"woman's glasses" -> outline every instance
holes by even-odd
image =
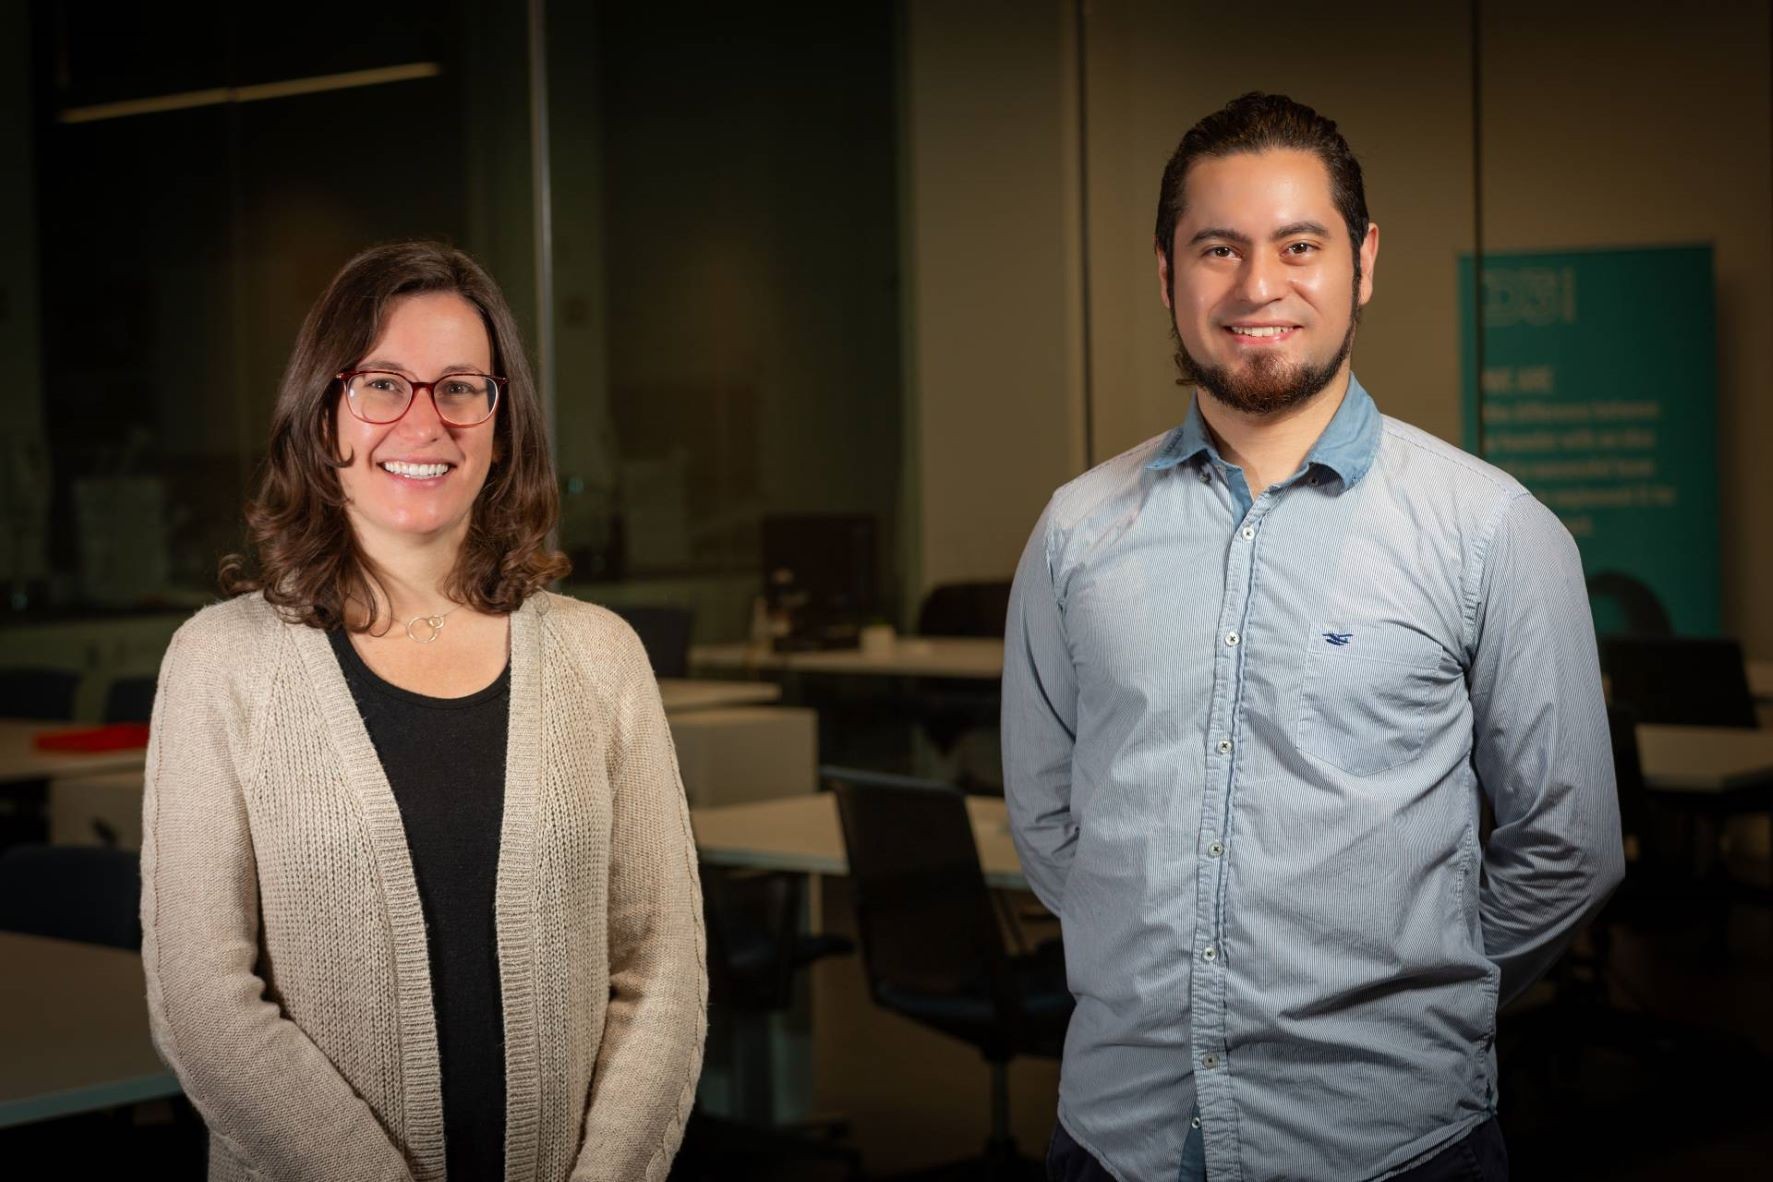
[[[401,374],[385,371],[347,371],[336,376],[343,386],[348,408],[355,417],[368,424],[385,425],[398,421],[407,413],[418,390],[428,390],[441,419],[451,427],[472,427],[492,418],[507,378],[469,372],[447,374],[431,382],[416,382]]]

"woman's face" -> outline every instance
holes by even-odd
[[[441,420],[429,390],[417,390],[404,416],[392,423],[372,425],[355,417],[341,392],[336,411],[340,455],[351,462],[340,473],[349,518],[359,541],[371,555],[420,542],[443,542],[458,548],[466,535],[474,502],[486,480],[494,455],[494,416],[472,427],[454,427]],[[455,293],[423,293],[402,298],[390,311],[383,334],[351,369],[394,371],[415,382],[431,382],[446,374],[462,372],[492,373],[492,345],[477,308]]]

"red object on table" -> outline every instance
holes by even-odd
[[[149,725],[142,723],[127,722],[108,724],[87,728],[39,733],[33,737],[33,744],[38,750],[68,752],[97,752],[147,747],[149,739]]]

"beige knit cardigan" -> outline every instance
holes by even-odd
[[[153,1039],[209,1127],[211,1179],[444,1179],[440,1073],[424,921],[398,807],[324,632],[285,621],[256,594],[206,608],[178,631],[162,664],[147,766],[142,865],[143,956]],[[672,743],[650,666],[633,632],[606,610],[541,593],[511,616],[509,736],[495,908],[506,1074],[506,1179],[631,1181],[664,1178],[693,1099],[707,1023],[704,939],[694,849]]]

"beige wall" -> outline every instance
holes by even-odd
[[[926,588],[947,581],[1007,577],[1050,491],[1082,468],[1080,267],[1074,72],[1069,4],[1034,5],[999,1],[973,4],[912,3],[904,32],[902,142],[907,418],[917,496],[911,526],[920,542],[911,556],[907,599],[914,606]]]
[[[1724,626],[1756,656],[1773,657],[1773,467],[1764,458],[1773,436],[1773,278],[1773,86],[1769,72],[1769,7],[1764,0],[1721,0],[1702,11],[1661,3],[1546,5],[1520,0],[1486,0],[1484,7],[1484,248],[1495,251],[1705,242],[1714,246],[1717,289],[1719,455]]]
[[[1223,38],[1220,5],[1152,2],[1091,5],[1087,41],[1094,457],[1097,462],[1173,426],[1185,413],[1187,393],[1176,386],[1166,311],[1160,301],[1152,247],[1157,192],[1163,165],[1188,126],[1229,99],[1250,89],[1287,93],[1335,118],[1363,162],[1369,208],[1382,233],[1374,297],[1364,316],[1355,355],[1357,372],[1385,410],[1445,436],[1458,431],[1459,370],[1456,259],[1472,240],[1471,114],[1466,15],[1456,6],[1412,5],[1353,21],[1326,21],[1322,5],[1287,0],[1263,7],[1264,24],[1299,31],[1296,52],[1276,52],[1287,40]]]
[[[1327,21],[1322,5],[1283,0],[1264,8],[1264,25],[1294,32],[1275,38],[1227,37],[1221,7],[1196,0],[1093,0],[1085,30],[1091,463],[1173,426],[1184,412],[1150,249],[1157,185],[1165,159],[1193,120],[1249,89],[1285,91],[1335,117],[1364,163],[1370,210],[1383,231],[1375,291],[1355,352],[1356,369],[1386,411],[1458,443],[1461,429],[1457,257],[1475,246],[1471,30],[1467,5],[1371,4],[1353,21]],[[1717,249],[1724,620],[1756,656],[1773,656],[1773,531],[1760,525],[1773,511],[1773,465],[1755,462],[1773,432],[1773,169],[1770,161],[1769,9],[1763,0],[1725,0],[1700,23],[1663,4],[1486,0],[1483,9],[1483,246],[1497,251],[1706,241]],[[1064,231],[1053,222],[1078,212],[1072,77],[1052,55],[1071,51],[1069,3],[1006,27],[977,16],[915,8],[907,69],[914,167],[906,231],[919,246],[907,263],[920,308],[909,341],[912,411],[920,415],[923,587],[958,575],[1005,577],[1046,492],[1080,466],[1084,435],[1065,366],[1082,353],[1076,267],[1055,251]],[[982,452],[968,442],[994,429],[1012,430],[1026,445]],[[1013,191],[1020,207],[993,207]]]

